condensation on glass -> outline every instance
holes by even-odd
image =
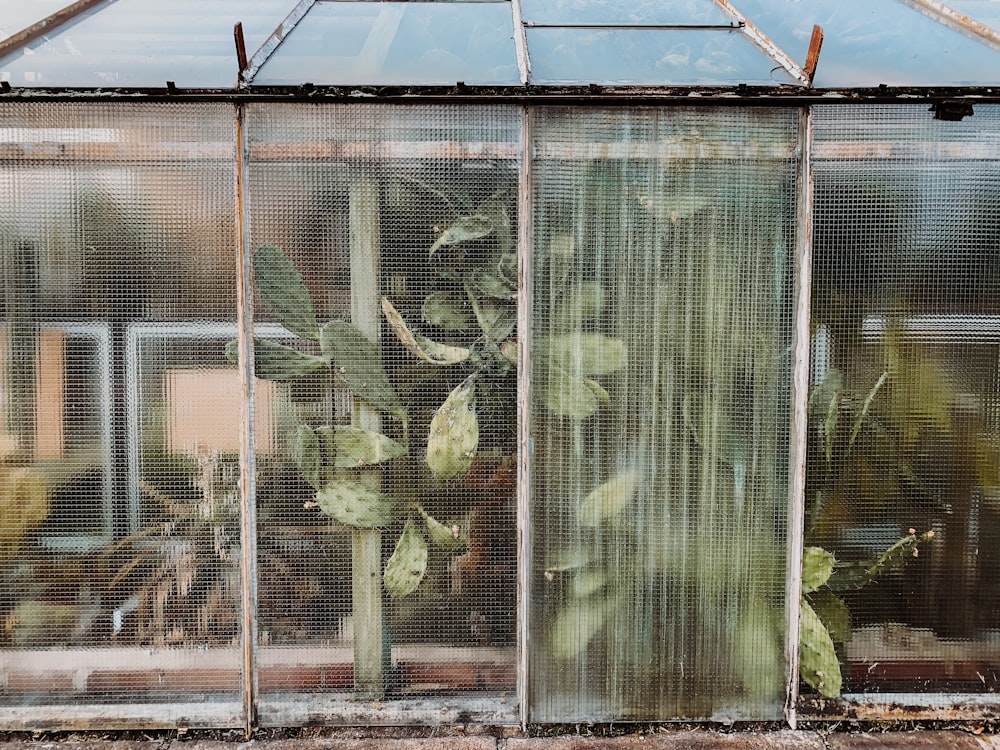
[[[192,696],[238,713],[241,680],[239,582],[238,422],[237,371],[224,352],[235,332],[234,147],[232,109],[224,106],[179,107],[104,103],[100,106],[11,104],[0,114],[0,375],[0,663],[4,677],[0,699],[5,705],[185,702]]]
[[[844,669],[844,693],[994,693],[1000,683],[1000,535],[1000,254],[996,251],[1000,224],[1000,108],[977,105],[974,115],[957,122],[936,121],[923,107],[816,107],[816,197],[812,307],[813,353],[805,543],[836,553],[835,576],[850,584],[836,591],[850,618],[831,631]],[[861,560],[865,570],[899,539],[915,538],[904,559],[890,560],[863,588],[852,571]],[[815,608],[830,623],[838,620],[828,597]]]
[[[675,718],[773,718],[780,716],[785,678],[784,631],[792,277],[795,216],[795,112],[758,109],[592,110],[554,108],[533,112],[534,215],[529,548],[529,701],[532,720],[549,721]]]
[[[490,696],[486,716],[508,723],[515,714],[516,572],[516,201],[520,119],[516,109],[501,107],[354,106],[322,108],[294,106],[250,106],[247,121],[256,301],[257,375],[271,378],[269,401],[255,403],[274,426],[274,442],[257,450],[260,712],[263,723],[281,721],[305,703],[352,711],[349,701]],[[286,327],[284,338],[268,338],[263,323]],[[297,288],[296,310],[280,301]],[[266,349],[268,340],[288,349]]]

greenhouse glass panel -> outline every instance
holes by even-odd
[[[530,717],[536,721],[777,718],[781,715],[786,669],[784,650],[792,301],[797,112],[756,109],[584,110],[537,110],[533,124],[534,235],[533,270],[529,603]]]
[[[233,111],[225,106],[50,105],[13,103],[3,109],[0,220],[0,416],[0,606],[5,707],[57,706],[61,716],[90,704],[117,704],[103,715],[150,716],[144,705],[157,704],[152,714],[170,722],[169,703],[184,704],[196,694],[200,707],[183,709],[196,721],[238,722],[241,709],[239,481],[236,432],[241,406],[227,395],[238,376],[224,349],[235,332]],[[217,423],[200,420],[204,408],[214,409]]]
[[[527,23],[559,24],[564,23],[649,24],[712,24],[727,25],[732,23],[732,17],[720,6],[711,0],[641,0],[629,3],[622,3],[609,0],[522,0],[521,5],[523,20]]]
[[[66,7],[66,0],[37,0],[31,3],[8,4],[4,9],[3,17],[0,21],[0,40],[5,39],[37,23],[52,14]]]
[[[544,84],[617,83],[676,85],[698,84],[717,85],[742,83],[768,85],[792,82],[787,73],[740,31],[693,29],[676,30],[544,28],[528,28],[525,34],[532,66],[532,83]]]
[[[820,25],[825,33],[814,81],[815,87],[873,87],[882,84],[893,86],[996,85],[1000,61],[1000,50],[955,30],[897,0],[873,3],[866,0],[841,0],[835,3],[801,2],[794,0],[743,0],[737,5],[761,30],[789,55],[798,60],[805,59],[814,23]]]
[[[508,722],[515,718],[516,566],[516,196],[520,115],[513,107],[252,106],[248,112],[253,257],[257,294],[256,373],[276,386],[267,408],[277,432],[271,449],[258,448],[260,718],[264,724],[284,723],[305,710],[334,717],[358,710],[358,701],[425,698],[439,721],[442,701],[479,701],[481,720]],[[284,338],[269,336],[262,324],[282,326]]]
[[[840,662],[844,693],[994,693],[1000,683],[1000,599],[996,583],[1000,570],[1000,300],[1000,258],[995,247],[1000,226],[1000,108],[977,105],[975,115],[958,122],[935,121],[924,106],[816,108],[816,200],[812,307],[814,331],[805,542],[816,558],[837,559],[826,583],[805,595],[836,650],[833,666]],[[811,686],[828,697],[839,692],[828,682]]]
[[[69,87],[164,87],[169,79],[182,88],[230,88],[236,83],[238,68],[233,38],[234,23],[242,22],[249,55],[266,39],[294,5],[294,0],[214,0],[210,4],[197,0],[172,0],[166,3],[151,4],[145,0],[118,0],[110,4],[104,4],[32,42],[0,62],[0,78],[18,87],[54,86]]]
[[[460,81],[473,85],[516,85],[520,82],[515,59],[511,8],[508,2],[413,2],[317,2],[254,77],[254,85],[297,85],[307,81],[319,85],[452,85]]]

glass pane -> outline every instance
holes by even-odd
[[[797,0],[741,0],[738,8],[788,54],[804,61],[814,23],[824,29],[824,39],[814,82],[816,87],[870,87],[882,84],[894,86],[927,85],[990,85],[996,82],[995,72],[1000,66],[1000,52],[942,24],[900,2],[871,2],[867,0],[841,0],[835,3],[801,2]]]
[[[507,108],[258,106],[248,111],[258,322],[257,375],[274,379],[269,411],[277,440],[258,452],[261,719],[265,722],[301,721],[322,704],[327,716],[354,715],[358,700],[429,698],[435,722],[441,720],[443,702],[494,722],[515,719],[516,555],[515,493],[516,375],[513,357],[516,263],[514,240],[519,113]],[[284,326],[286,349],[266,348],[261,322]],[[394,711],[417,710],[397,701]]]
[[[716,85],[741,83],[764,84],[787,83],[791,78],[739,31],[709,30],[600,30],[541,28],[528,28],[526,34],[532,69],[532,81],[539,84],[620,83],[677,85],[696,84]]]
[[[35,24],[68,5],[67,0],[34,0],[34,2],[26,3],[9,4],[4,9],[3,16],[0,20],[0,40],[6,39],[18,32]]]
[[[995,30],[1000,31],[1000,4],[994,0],[948,0],[947,6],[971,18],[975,21],[986,25]]]
[[[233,39],[234,24],[242,21],[248,54],[252,55],[279,24],[295,4],[294,0],[216,0],[208,4],[199,0],[181,0],[152,4],[144,0],[117,0],[62,26],[0,61],[0,79],[19,87],[46,86],[86,87],[118,86],[131,87],[164,87],[169,79],[182,88],[228,88],[235,84],[238,70]]]
[[[733,20],[720,6],[710,0],[638,0],[628,3],[622,3],[615,0],[521,0],[522,16],[525,22],[534,23],[602,23],[625,24],[728,24]]]
[[[997,634],[1000,630],[1000,601],[997,590],[1000,506],[1000,259],[995,248],[1000,219],[1000,108],[986,105],[962,122],[935,121],[923,106],[817,108],[815,251],[813,293],[814,363],[808,472],[806,544],[834,553],[838,562],[827,584],[806,596],[831,637],[843,678],[842,692],[994,692],[998,686]],[[879,564],[873,562],[894,545],[896,550]]]
[[[326,2],[315,5],[256,75],[253,82],[258,85],[297,85],[307,81],[320,85],[358,84],[389,85],[452,85],[459,81],[479,85],[519,83],[514,53],[512,17],[509,3],[476,3]]]
[[[776,718],[781,712],[785,668],[784,635],[792,241],[794,229],[795,113],[763,110],[594,111],[554,109],[536,113],[534,296],[531,419],[532,423],[529,626],[531,718],[538,721],[596,721],[683,718]]]
[[[238,449],[222,425],[201,420],[209,406],[226,426],[239,423],[239,400],[229,396],[236,371],[224,351],[234,332],[234,148],[230,107],[11,104],[0,114],[0,263],[0,594],[6,686],[1,699],[6,706],[64,706],[94,702],[118,704],[101,710],[109,717],[133,715],[143,704],[198,701],[219,721],[238,719],[240,678]],[[226,382],[226,408],[214,401],[221,381]]]

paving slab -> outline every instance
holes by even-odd
[[[984,746],[976,736],[965,732],[945,730],[915,730],[906,732],[864,733],[833,733],[825,737],[828,750],[919,750],[923,748],[938,750],[981,750]]]
[[[817,732],[785,731],[750,733],[722,733],[710,731],[689,730],[660,732],[643,735],[609,738],[562,737],[517,739],[506,740],[506,750],[723,750],[825,750],[823,739]]]

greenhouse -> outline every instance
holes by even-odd
[[[0,730],[596,723],[866,720],[997,718],[1000,686],[1000,1],[598,0],[359,1],[355,0],[37,0],[4,9],[0,37]]]

